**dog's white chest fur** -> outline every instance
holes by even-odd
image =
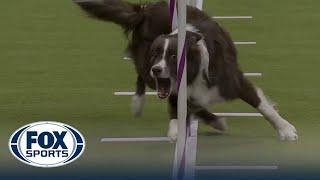
[[[200,76],[199,74],[197,78],[192,85],[188,86],[188,95],[189,99],[192,99],[195,104],[200,105],[204,107],[207,107],[214,104],[224,102],[225,100],[220,95],[219,90],[217,86],[210,88],[209,89],[206,85],[206,81],[202,78],[201,74]]]
[[[207,83],[202,74],[202,72],[204,72],[208,75],[209,59],[209,54],[204,40],[202,40],[198,42],[201,54],[201,61],[200,70],[195,80],[192,84],[188,86],[188,98],[193,100],[195,104],[201,105],[201,106],[205,107],[218,103],[224,102],[226,100],[225,99],[221,97],[219,92],[219,88],[216,86],[209,88],[207,87]]]

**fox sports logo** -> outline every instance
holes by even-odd
[[[76,160],[83,152],[85,148],[85,142],[84,138],[79,131],[72,127],[68,125],[62,123],[54,122],[43,122],[45,121],[29,124],[21,128],[14,132],[10,139],[9,143],[9,147],[11,152],[16,158],[22,162],[32,166],[39,167],[49,168],[62,166],[70,163]]]

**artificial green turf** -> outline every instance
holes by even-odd
[[[34,121],[45,120],[60,121],[77,127],[85,136],[88,145],[85,154],[77,161],[67,167],[71,169],[83,167],[118,169],[125,167],[132,168],[162,168],[170,170],[173,157],[174,145],[165,143],[119,144],[101,144],[98,140],[102,137],[133,136],[162,136],[166,134],[168,123],[166,111],[166,103],[154,97],[148,97],[143,118],[133,119],[130,113],[130,97],[114,97],[112,92],[122,90],[133,90],[136,77],[133,66],[130,62],[121,59],[126,45],[126,40],[118,26],[89,19],[71,1],[59,0],[30,0],[26,1],[12,0],[1,2],[0,20],[0,116],[1,120],[0,135],[1,150],[0,157],[2,167],[27,167],[12,157],[7,146],[10,134],[21,126]],[[299,168],[317,168],[320,163],[318,153],[320,149],[319,112],[319,76],[318,69],[320,65],[319,38],[320,1],[312,0],[207,0],[205,4],[205,10],[212,15],[253,15],[255,20],[220,20],[221,24],[229,30],[236,41],[258,41],[256,46],[238,46],[240,66],[247,72],[264,72],[264,78],[250,78],[258,85],[279,105],[282,114],[294,124],[299,132],[300,138],[298,142],[279,142],[276,133],[266,121],[258,118],[237,118],[230,120],[230,132],[225,135],[217,135],[209,128],[200,126],[198,164],[215,165],[279,165],[282,169]],[[237,102],[216,107],[214,111],[237,112],[255,112],[251,107],[237,101]]]

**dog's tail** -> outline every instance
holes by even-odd
[[[123,27],[127,32],[132,30],[142,21],[143,17],[142,13],[143,9],[143,5],[126,2],[122,0],[74,0],[72,1],[76,3],[85,11],[92,17],[100,20],[113,22]]]

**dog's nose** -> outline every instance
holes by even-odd
[[[154,66],[152,69],[152,71],[155,76],[159,75],[162,71],[162,68],[159,66]]]

